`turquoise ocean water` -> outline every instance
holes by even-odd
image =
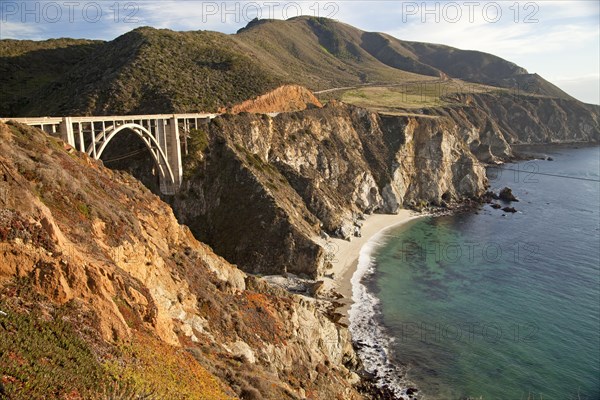
[[[420,218],[376,237],[362,252],[354,290],[355,305],[351,313],[351,330],[361,346],[367,367],[391,386],[415,385],[427,399],[459,399],[470,398],[497,399],[600,399],[600,183],[600,147],[544,149],[555,161],[536,160],[507,165],[487,172],[495,192],[508,185],[521,201],[513,204],[519,213],[511,214],[485,206],[479,211],[448,216]],[[531,172],[589,179],[581,180],[535,174]],[[409,382],[397,378],[404,374]]]

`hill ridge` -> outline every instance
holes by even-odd
[[[7,40],[0,41],[0,83],[9,95],[0,100],[0,116],[87,114],[214,111],[259,96],[284,84],[298,84],[314,91],[354,85],[380,83],[396,84],[406,82],[456,78],[471,82],[507,88],[518,86],[526,92],[553,97],[573,99],[557,87],[511,62],[487,53],[457,49],[443,45],[404,41],[383,33],[367,32],[335,20],[303,16],[285,20],[255,20],[232,35],[208,31],[179,32],[149,27],[139,27],[108,42],[80,41],[65,39],[36,42]]]

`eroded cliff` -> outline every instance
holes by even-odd
[[[356,224],[361,215],[375,212],[394,213],[403,206],[428,204],[441,205],[476,197],[484,191],[486,183],[485,171],[462,139],[460,130],[449,118],[421,116],[384,116],[351,106],[334,102],[323,108],[279,115],[273,118],[265,115],[225,115],[212,121],[203,130],[192,132],[192,142],[201,144],[194,147],[183,169],[189,171],[179,194],[170,200],[180,221],[189,226],[197,237],[211,244],[217,253],[249,272],[267,274],[290,272],[315,278],[322,274],[326,265],[327,254],[315,239],[324,233],[350,239],[358,228]]]
[[[233,114],[238,114],[242,112],[259,113],[270,113],[289,112],[305,110],[307,108],[318,108],[323,107],[321,103],[309,89],[298,85],[283,85],[265,94],[243,102],[232,107],[229,112]]]
[[[422,113],[428,115],[450,118],[460,128],[460,134],[471,150],[481,161],[488,162],[509,161],[513,155],[511,144],[543,144],[581,142],[600,142],[600,106],[587,104],[574,100],[528,95],[524,93],[503,94],[491,93],[480,93],[478,94],[453,94],[444,99],[450,102],[449,106],[406,111]]]
[[[323,108],[283,114],[273,117],[252,114],[224,115],[192,134],[192,141],[201,142],[187,158],[187,177],[178,196],[170,200],[180,221],[190,226],[195,235],[213,246],[217,253],[249,272],[264,274],[293,273],[315,278],[323,274],[329,256],[315,239],[326,234],[349,239],[360,231],[360,216],[371,213],[395,213],[402,207],[446,206],[477,198],[487,186],[483,164],[509,161],[513,156],[512,143],[596,142],[600,140],[600,108],[573,100],[504,92],[499,93],[457,94],[445,96],[443,106],[418,109],[398,109],[385,115],[334,101]]]
[[[195,240],[188,228],[178,224],[170,208],[129,175],[104,168],[101,164],[31,127],[1,124],[0,129],[0,288],[0,361],[2,391],[12,398],[33,397],[51,394],[57,398],[98,398],[112,391],[115,383],[136,391],[148,388],[158,398],[180,399],[253,398],[291,399],[308,397],[318,399],[361,398],[353,386],[359,379],[351,370],[358,365],[346,329],[326,318],[316,301],[289,294],[247,275],[213,253],[209,247]],[[47,333],[49,338],[60,338],[55,350],[39,338]],[[63,349],[69,349],[66,359],[57,359]]]
[[[575,100],[538,96],[533,96],[522,93],[500,96],[488,93],[467,95],[457,95],[456,99],[458,103],[464,104],[463,109],[468,108],[486,113],[498,126],[504,138],[509,144],[536,143],[591,142],[600,142],[600,106],[583,103]]]

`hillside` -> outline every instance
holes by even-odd
[[[354,371],[359,366],[345,327],[332,322],[321,310],[320,302],[286,293],[238,270],[193,237],[187,228],[178,224],[170,208],[129,175],[111,170],[38,130],[19,125],[0,123],[0,369],[0,396],[11,399],[32,398],[106,399],[127,398],[171,399],[299,399],[307,396],[316,399],[361,399],[355,387],[360,381]]]
[[[44,90],[67,74],[73,67],[73,62],[86,58],[99,46],[101,42],[84,40],[62,39],[55,39],[44,41],[34,41],[0,40],[0,115],[25,115],[31,107],[31,102],[39,105],[36,100]]]
[[[403,41],[384,34],[364,32],[349,25],[323,18],[297,17],[286,21],[274,20],[254,21],[234,35],[203,31],[178,32],[141,27],[109,42],[78,41],[65,39],[40,42],[0,41],[0,82],[5,93],[0,100],[0,116],[91,114],[113,114],[215,111],[261,95],[283,84],[298,84],[315,91],[349,86],[413,84],[460,79],[473,85],[483,84],[501,88],[513,88],[517,85],[520,92],[571,99],[568,95],[540,77],[496,56],[479,52],[460,50],[445,46]]]
[[[92,50],[83,55],[70,53],[69,69],[39,89],[32,98],[25,94],[19,113],[29,115],[102,114],[152,113],[199,110],[215,110],[220,106],[231,105],[262,93],[268,88],[274,87],[280,82],[247,57],[227,35],[210,32],[192,32],[184,33],[148,28],[139,28],[107,43],[96,43]],[[0,67],[15,73],[6,63],[14,58],[2,57]],[[5,114],[10,106],[3,101],[1,112]],[[51,59],[55,56],[51,54],[47,57]]]
[[[247,50],[264,65],[268,65],[275,74],[315,91],[338,87],[379,82],[395,83],[419,80],[430,80],[434,78],[415,74],[385,65],[362,49],[360,44],[362,31],[349,25],[323,18],[297,17],[286,21],[276,20],[257,21],[240,30],[234,37],[237,42],[243,44]]]
[[[467,82],[479,83],[502,88],[518,88],[522,92],[552,97],[574,99],[557,87],[536,74],[531,74],[522,67],[494,55],[478,51],[462,50],[442,45],[399,40],[386,34],[376,33],[363,33],[362,38],[363,48],[383,63],[408,71],[426,75],[435,75],[460,79]]]

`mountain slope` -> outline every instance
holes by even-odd
[[[97,48],[101,42],[84,40],[62,39],[54,39],[45,41],[34,41],[0,40],[0,115],[25,115],[33,104],[38,104],[37,99],[43,90],[66,75],[73,67],[74,62],[85,58]]]
[[[391,41],[415,54],[414,60],[444,72],[448,76],[470,82],[480,83],[493,86],[507,88],[517,88],[522,92],[568,99],[574,99],[557,87],[536,74],[530,74],[523,68],[513,63],[491,54],[477,51],[462,50],[442,45],[414,42],[400,41],[391,37]]]
[[[294,64],[300,63],[298,70],[304,72],[311,71],[311,80],[303,81],[303,76],[293,76],[299,83],[316,90],[352,84],[383,82],[393,83],[415,80],[425,80],[429,77],[457,78],[465,81],[506,88],[520,87],[521,91],[554,97],[572,98],[558,88],[535,74],[529,74],[525,69],[494,55],[477,51],[462,50],[442,45],[404,41],[382,33],[365,32],[349,25],[325,18],[297,17],[286,21],[269,21],[251,24],[239,32],[236,36],[254,50],[258,48],[270,50],[295,72]],[[266,60],[268,55],[258,54]]]
[[[184,33],[148,28],[139,28],[107,43],[96,44],[92,51],[81,57],[73,57],[71,61],[72,68],[47,85],[40,88],[36,95],[21,112],[30,115],[153,113],[198,110],[214,110],[223,105],[233,104],[262,93],[269,88],[275,87],[279,82],[241,52],[233,41],[226,35],[210,32],[192,32]]]
[[[426,82],[453,78],[505,88],[517,88],[521,91],[544,96],[570,98],[567,94],[540,77],[496,56],[479,52],[459,50],[446,46],[403,41],[381,33],[370,33],[330,19],[298,16],[287,21],[275,20],[254,21],[234,35],[203,31],[177,32],[142,27],[107,43],[65,40],[38,42],[0,41],[0,81],[9,89],[0,100],[0,116],[87,114],[112,114],[213,111],[256,97],[282,84],[300,84],[312,90],[322,90],[346,86]]]
[[[361,48],[360,43],[361,31],[349,25],[323,18],[297,17],[285,21],[277,20],[268,20],[251,23],[235,35],[234,39],[245,47],[261,64],[269,65],[273,72],[286,79],[307,87],[312,90],[320,90],[343,86],[362,84],[373,82],[401,82],[428,79],[433,78],[421,76],[382,64],[375,58]]]

